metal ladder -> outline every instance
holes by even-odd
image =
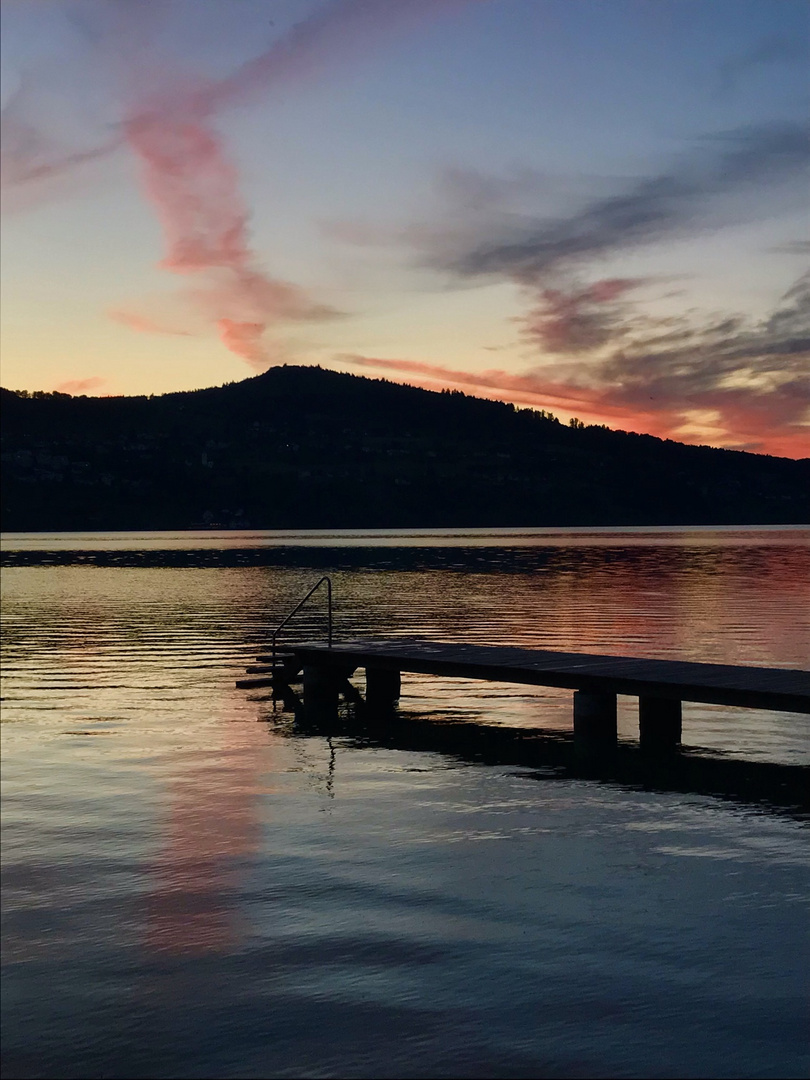
[[[250,689],[275,685],[274,679],[284,667],[283,661],[280,662],[277,647],[278,635],[290,621],[302,608],[312,596],[324,583],[327,587],[327,617],[328,621],[327,640],[328,647],[332,648],[333,638],[333,620],[332,581],[328,575],[324,575],[316,583],[276,627],[271,633],[271,654],[257,657],[258,665],[249,665],[246,670],[247,674],[253,676],[259,675],[267,677],[261,678],[240,679],[236,681],[237,688]]]
[[[271,634],[271,664],[275,667],[276,659],[276,651],[277,639],[280,632],[303,607],[313,594],[325,583],[327,587],[327,617],[328,621],[327,644],[331,649],[333,641],[333,618],[332,581],[328,575],[324,575],[316,583],[287,615]]]

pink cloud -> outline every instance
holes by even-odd
[[[613,302],[646,282],[639,279],[623,279],[617,278],[597,281],[587,286],[565,290],[558,288],[542,288],[538,294],[533,307],[523,320],[524,336],[551,352],[576,353],[594,349],[617,336],[622,312],[617,312]]]
[[[95,390],[106,384],[107,380],[101,377],[88,377],[90,378],[68,380],[59,384],[54,388],[57,392],[75,395],[80,395],[90,391]]]
[[[121,309],[112,309],[107,312],[109,318],[131,329],[141,333],[147,333],[164,334],[172,336],[192,336],[191,331],[179,328],[142,314]]]
[[[350,63],[390,35],[443,12],[463,8],[470,0],[335,0],[293,27],[280,40],[224,78],[184,78],[159,58],[152,41],[160,13],[158,5],[122,4],[103,9],[99,25],[84,35],[117,62],[127,101],[120,133],[90,149],[66,149],[29,121],[25,114],[29,95],[20,93],[5,111],[6,147],[3,176],[8,189],[24,188],[33,181],[70,173],[83,163],[105,155],[126,144],[139,161],[142,187],[162,224],[167,252],[160,265],[174,274],[195,276],[202,284],[188,292],[228,348],[256,368],[266,367],[277,354],[280,346],[265,346],[265,336],[281,323],[327,319],[340,313],[310,298],[303,288],[263,271],[249,241],[249,213],[240,191],[240,174],[213,122],[216,113],[268,94],[274,87],[310,81],[332,66]],[[174,332],[153,319],[118,312],[114,317],[141,331]]]

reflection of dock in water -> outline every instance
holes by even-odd
[[[526,774],[540,780],[586,779],[650,790],[702,794],[780,809],[804,817],[810,810],[810,767],[736,759],[715,751],[703,752],[698,748],[685,748],[675,755],[650,754],[631,744],[620,743],[608,753],[583,753],[572,732],[493,726],[475,722],[443,721],[416,712],[368,707],[357,691],[353,707],[331,713],[307,707],[293,689],[280,683],[268,700],[294,717],[293,732],[297,735],[329,738],[333,771],[335,766],[331,737],[337,735],[368,745],[413,752],[434,752],[472,763],[518,767],[541,771]]]
[[[455,645],[407,639],[332,645],[294,645],[283,654],[259,657],[260,664],[248,669],[255,677],[239,681],[244,688],[273,686],[273,702],[294,713],[296,732],[356,736],[399,749],[437,751],[471,761],[545,769],[545,777],[584,777],[654,789],[711,794],[803,811],[810,809],[808,767],[735,759],[723,755],[702,753],[681,746],[681,701],[690,701],[805,713],[810,712],[810,672],[473,645]],[[538,729],[495,727],[478,723],[442,722],[396,708],[402,672],[566,688],[574,690],[573,730],[553,732]],[[639,746],[617,742],[616,694],[639,697]],[[365,695],[348,679],[362,666],[366,673]],[[351,707],[338,713],[339,698],[343,697]],[[292,686],[303,683],[300,695]]]

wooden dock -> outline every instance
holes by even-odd
[[[400,673],[408,672],[460,678],[566,688],[574,691],[574,736],[583,742],[603,746],[616,742],[616,694],[638,696],[641,745],[664,750],[676,747],[681,742],[681,703],[685,701],[810,714],[810,671],[553,651],[506,646],[444,643],[414,639],[390,639],[381,641],[356,641],[332,645],[300,644],[289,647],[282,669],[250,669],[271,673],[271,679],[285,681],[303,671],[304,702],[328,702],[358,667],[366,670],[366,702],[372,706],[392,704],[400,694]],[[267,685],[269,679],[241,680],[239,686]]]

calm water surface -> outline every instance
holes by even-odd
[[[334,577],[338,636],[400,635],[787,667],[810,667],[810,531],[702,529],[395,533],[87,534],[3,537],[4,1054],[8,1077],[517,1076],[806,1076],[809,1065],[806,1036],[808,859],[797,816],[763,803],[572,778],[555,770],[476,761],[472,755],[412,748],[406,740],[362,737],[347,720],[342,734],[304,733],[267,692],[236,691],[233,683],[267,640],[267,631],[323,572]],[[554,733],[570,728],[570,693],[404,675],[402,720]],[[810,758],[806,716],[684,705],[684,741],[699,755],[729,762],[806,764]],[[620,698],[620,737],[629,748],[637,735],[636,703]],[[324,632],[318,606],[294,628],[300,637]]]

